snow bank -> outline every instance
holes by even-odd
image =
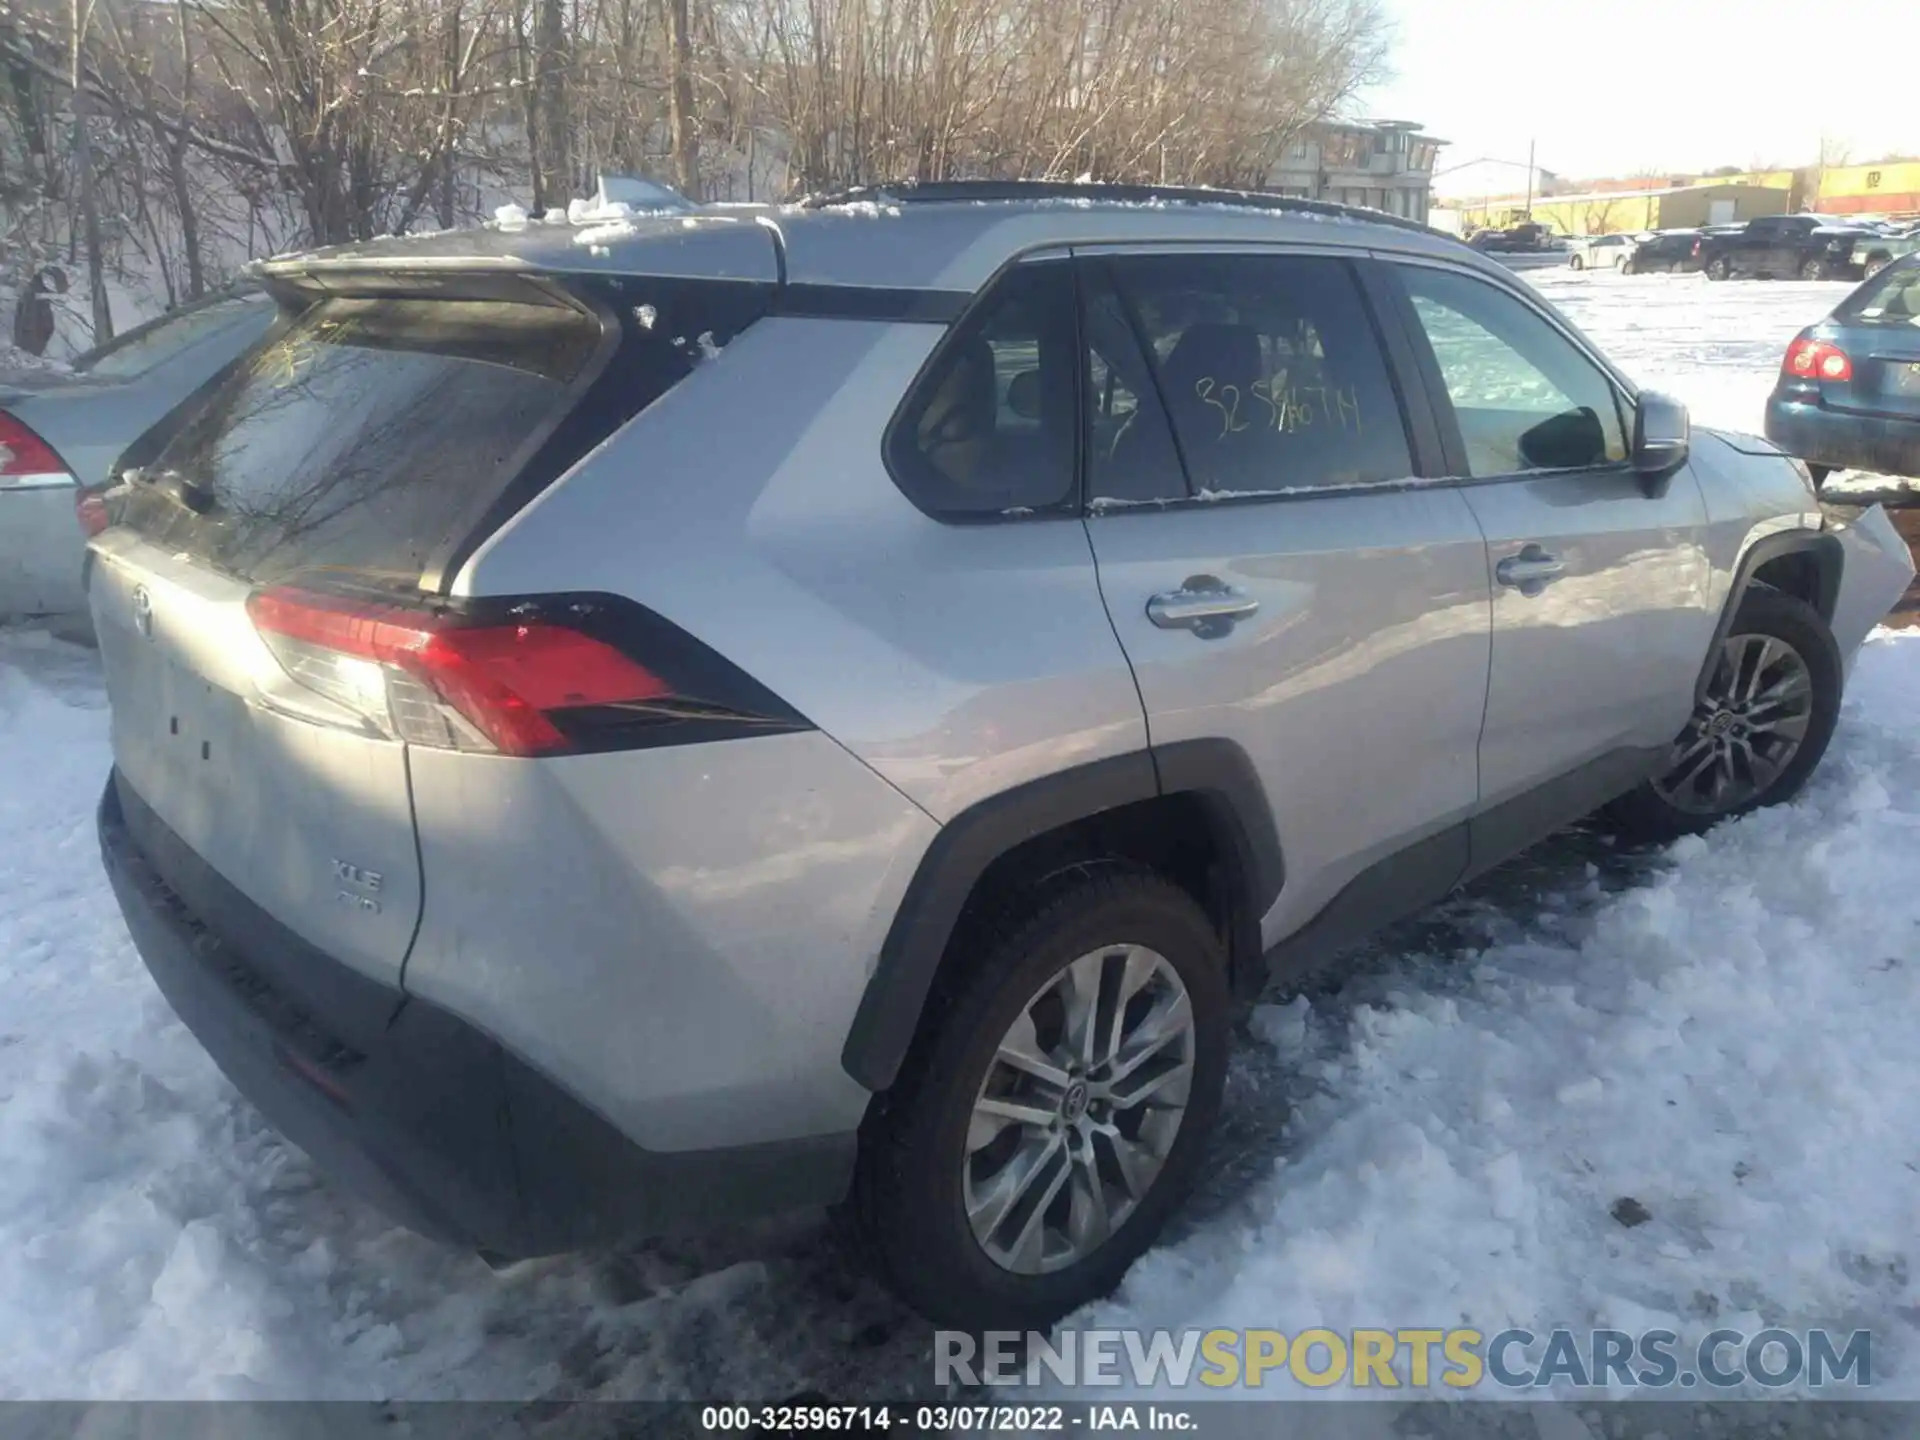
[[[1920,1395],[1915,1349],[1920,1287],[1911,1259],[1920,1211],[1920,1066],[1911,1038],[1920,1001],[1920,890],[1910,880],[1920,845],[1920,637],[1880,634],[1863,652],[1841,730],[1803,800],[1673,846],[1656,878],[1577,914],[1560,907],[1504,919],[1479,953],[1417,956],[1360,984],[1358,1002],[1256,1010],[1253,1033],[1305,1068],[1317,1091],[1288,1126],[1283,1156],[1235,1214],[1141,1261],[1116,1299],[1075,1319],[1091,1326],[1389,1327],[1668,1328],[1695,1342],[1713,1328],[1871,1328],[1876,1398]],[[1629,1230],[1609,1212],[1629,1197],[1652,1214]]]

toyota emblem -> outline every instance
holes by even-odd
[[[150,593],[144,585],[136,585],[132,594],[132,603],[134,623],[138,631],[149,640],[153,637],[153,606]]]

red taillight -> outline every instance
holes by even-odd
[[[1844,351],[1830,343],[1803,336],[1796,339],[1789,348],[1783,364],[1783,372],[1796,378],[1814,380],[1847,381],[1852,378],[1851,361]]]
[[[29,427],[12,415],[0,411],[0,488],[73,483],[73,477],[65,463],[51,447]]]
[[[289,587],[257,591],[247,602],[252,621],[291,678],[364,716],[392,738],[443,748],[490,751],[522,756],[564,751],[572,744],[554,720],[554,712],[635,706],[673,697],[672,687],[621,651],[577,630],[543,621],[491,625],[400,606],[366,602]]]

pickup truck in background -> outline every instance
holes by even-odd
[[[1890,232],[1868,237],[1855,245],[1854,254],[1860,265],[1863,278],[1871,278],[1898,259],[1920,252],[1920,222],[1902,232]]]
[[[1703,234],[1694,258],[1712,280],[1746,277],[1815,279],[1861,279],[1861,257],[1875,232],[1816,214],[1757,216],[1735,231]]]

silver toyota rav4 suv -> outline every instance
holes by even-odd
[[[99,812],[104,855],[131,931],[162,991],[239,1087],[316,1160],[421,1231],[510,1258],[837,1201],[906,1300],[951,1324],[1039,1324],[1112,1288],[1193,1184],[1220,1109],[1233,1008],[1596,809],[1639,836],[1673,836],[1793,795],[1829,744],[1851,655],[1914,573],[1884,515],[1827,523],[1801,466],[1760,439],[1689,431],[1684,409],[1636,387],[1522,282],[1457,242],[1389,217],[1267,197],[1089,187],[926,185],[794,207],[491,229],[287,258],[262,269],[283,316],[247,359],[136,445],[94,548],[89,594],[113,701],[114,770]]]

